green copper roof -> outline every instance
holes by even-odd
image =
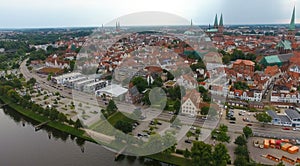
[[[265,61],[269,64],[277,63],[281,63],[281,61],[277,55],[272,55],[274,56],[268,56],[264,57]]]
[[[289,30],[295,30],[295,7],[294,7],[291,20],[289,28]]]
[[[217,14],[216,14],[214,23],[214,27],[218,27],[218,21]]]
[[[221,14],[219,25],[219,26],[223,26],[223,15]]]
[[[292,49],[291,46],[291,42],[287,40],[282,40],[277,44],[276,48],[283,48],[285,50],[291,50]]]

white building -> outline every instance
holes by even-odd
[[[118,98],[124,98],[126,93],[128,92],[128,89],[125,88],[119,85],[113,84],[111,85],[110,85],[106,87],[96,91],[95,94],[97,96],[101,96],[102,98],[105,94],[105,96],[107,99]]]
[[[107,86],[108,84],[108,82],[107,81],[99,80],[101,81],[94,82],[84,85],[83,90],[85,92],[89,93],[93,93],[97,90],[101,89]]]
[[[188,92],[187,92],[185,96],[183,98],[183,103],[181,107],[181,113],[184,114],[195,116],[195,115],[199,114],[199,105],[202,100],[201,97],[200,93],[196,90],[192,90]]]
[[[70,88],[74,88],[75,83],[85,80],[86,80],[86,77],[80,77],[66,81],[65,85]]]
[[[79,91],[83,91],[83,87],[87,84],[89,84],[95,82],[95,79],[86,79],[88,80],[79,81],[81,82],[76,82],[74,85],[74,89]]]
[[[64,74],[56,77],[52,77],[52,79],[51,79],[53,83],[60,84],[65,84],[67,80],[68,82],[69,80],[77,78],[81,76],[81,73],[66,73],[68,74]]]

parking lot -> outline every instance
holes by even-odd
[[[262,145],[264,138],[253,137],[248,139],[248,151],[249,149],[251,159],[252,159],[258,162],[258,163],[267,164],[271,165],[278,164],[277,162],[273,161],[262,156],[262,155],[266,155],[269,154],[274,156],[278,158],[280,158],[283,156],[285,156],[295,160],[300,157],[300,152],[299,152],[295,154],[291,154],[287,152],[280,149],[275,149],[271,148],[265,149],[261,149],[253,145],[253,141],[257,141],[258,140]],[[289,163],[285,162],[283,163],[286,165],[290,165]]]

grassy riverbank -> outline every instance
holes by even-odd
[[[36,113],[30,110],[26,109],[19,105],[15,103],[11,102],[11,100],[6,97],[0,95],[0,99],[2,102],[7,104],[7,106],[13,109],[24,116],[25,116],[40,123],[42,123],[50,120],[50,119],[46,117]],[[83,139],[94,143],[99,144],[99,143],[94,140],[86,134],[84,130],[74,128],[74,127],[67,125],[57,121],[52,121],[47,124],[47,126],[48,126],[58,130],[72,135]],[[163,154],[161,153],[157,153],[159,154],[155,154],[147,156],[145,157],[152,159],[160,161],[166,163],[177,165],[190,165],[192,161],[176,156]]]
[[[2,96],[0,96],[0,98],[2,102],[7,104],[7,106],[13,109],[18,112],[24,116],[25,116],[40,123],[42,123],[50,120],[50,119],[44,116],[38,114],[30,110],[26,109],[19,105],[10,101],[11,100],[6,97]],[[80,129],[77,129],[73,127],[62,123],[57,121],[52,121],[47,124],[47,125],[55,129],[68,133],[72,135],[86,140],[92,142],[96,143],[96,141],[95,141],[87,135],[84,133],[86,132]]]

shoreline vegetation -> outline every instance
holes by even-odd
[[[50,120],[50,118],[40,115],[15,103],[8,98],[2,95],[0,95],[0,101],[8,105],[5,106],[10,108],[27,117],[39,123],[42,123]],[[80,129],[75,129],[77,128],[62,123],[58,121],[52,121],[46,124],[46,125],[53,128],[58,130],[72,135],[90,142],[100,145],[99,143],[87,135],[86,134],[84,130]],[[178,165],[187,165],[191,164],[191,161],[179,156],[170,154],[170,155],[163,154],[161,153],[163,152],[143,157],[148,158],[155,160],[169,164]]]

